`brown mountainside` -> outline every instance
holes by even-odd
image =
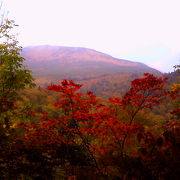
[[[74,80],[83,84],[83,91],[88,90],[92,91],[98,96],[107,97],[115,95],[123,94],[129,86],[130,81],[135,78],[142,76],[143,73],[147,72],[155,74],[161,74],[160,72],[142,63],[134,62],[126,60],[120,59],[115,58],[111,56],[91,49],[76,47],[72,47],[52,46],[47,45],[43,46],[32,46],[23,48],[22,55],[26,60],[25,63],[33,72],[33,74],[36,79],[36,83],[42,86],[46,86],[51,83],[56,83],[61,80],[65,78]]]

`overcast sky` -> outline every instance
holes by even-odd
[[[106,53],[115,57],[129,60],[142,62],[163,72],[173,71],[173,65],[180,64],[180,0],[3,0],[4,8],[9,11],[9,18],[14,20],[19,26],[17,30],[19,33],[18,39],[21,46],[49,44],[53,45],[85,47],[97,50]]]

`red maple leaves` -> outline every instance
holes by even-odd
[[[130,90],[121,98],[114,97],[109,99],[110,106],[108,105],[102,104],[92,92],[88,92],[84,95],[78,92],[82,85],[76,83],[71,80],[63,80],[60,85],[54,85],[48,86],[48,90],[54,91],[59,93],[59,100],[54,105],[59,112],[59,116],[55,118],[48,117],[48,114],[44,114],[41,119],[39,125],[35,126],[28,126],[25,137],[26,141],[31,144],[40,144],[44,147],[48,147],[50,145],[59,143],[76,144],[80,142],[84,145],[92,157],[94,153],[105,154],[111,152],[120,152],[123,156],[125,149],[125,147],[135,138],[131,135],[138,134],[138,140],[145,139],[145,134],[141,138],[139,133],[142,129],[142,125],[134,123],[134,120],[137,113],[143,109],[151,109],[163,101],[167,96],[172,96],[172,92],[165,90],[164,86],[168,78],[155,77],[154,75],[146,73],[143,78],[136,79],[132,81]],[[121,114],[126,116],[126,121],[124,121],[119,117]],[[148,137],[153,137],[149,135]]]

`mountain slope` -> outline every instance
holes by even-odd
[[[71,79],[84,84],[83,90],[92,90],[97,95],[106,97],[119,94],[123,94],[124,91],[122,89],[126,90],[131,80],[140,76],[144,73],[147,72],[156,74],[160,74],[160,72],[142,63],[134,62],[126,60],[120,59],[115,58],[111,56],[91,49],[77,47],[73,47],[51,46],[47,45],[45,46],[32,46],[24,48],[21,55],[26,59],[25,64],[29,66],[32,71],[37,83],[42,86],[51,83],[56,83],[64,78]]]

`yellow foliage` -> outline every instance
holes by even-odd
[[[171,87],[171,89],[172,91],[176,90],[180,90],[180,83],[174,83]]]
[[[10,127],[11,128],[15,128],[17,125],[17,123],[13,123]]]

